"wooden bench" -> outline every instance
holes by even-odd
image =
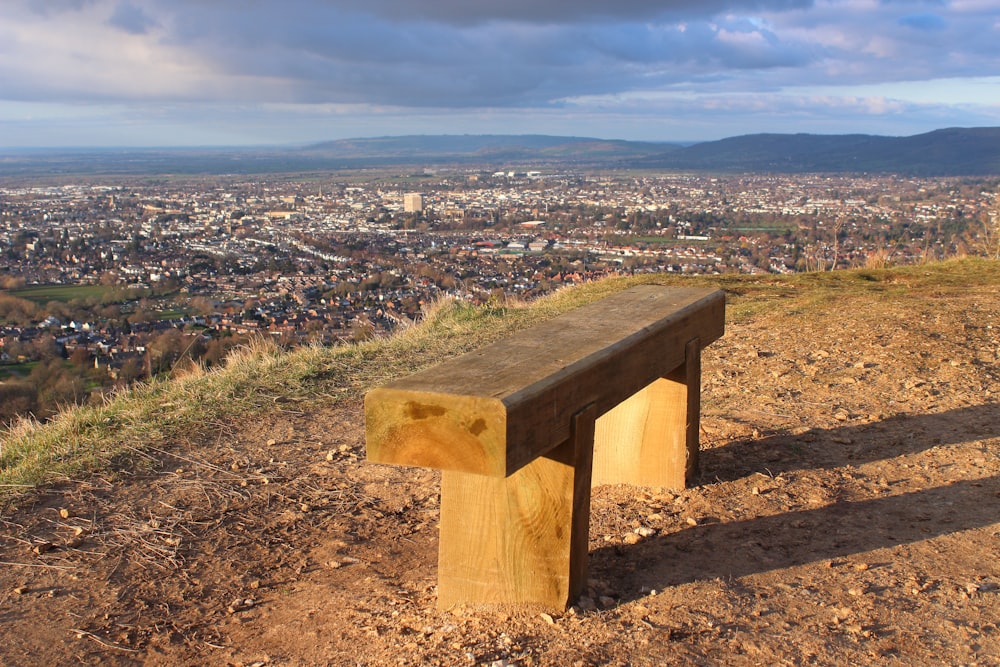
[[[725,302],[722,291],[649,285],[631,288],[515,334],[510,337],[369,392],[365,399],[367,459],[374,462],[442,469],[438,591],[438,606],[444,608],[463,603],[533,603],[562,610],[580,594],[586,581],[591,485],[612,483],[683,488],[697,468],[699,424],[700,350],[723,334]]]

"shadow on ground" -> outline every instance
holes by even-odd
[[[938,413],[894,416],[879,422],[829,429],[813,429],[800,435],[780,434],[759,439],[741,439],[720,447],[702,450],[700,457],[701,469],[700,482],[731,481],[759,472],[774,475],[795,470],[853,466],[922,452],[938,446],[956,445],[1000,436],[1000,403],[992,403]]]
[[[616,582],[625,600],[638,598],[640,588],[661,588],[698,581],[736,577],[846,557],[1000,523],[1000,474],[959,480],[914,491],[894,492],[891,486],[871,491],[884,497],[836,501],[815,509],[801,509],[745,520],[691,526],[632,545],[610,545],[591,552],[592,574]],[[801,436],[780,435],[755,441],[744,440],[703,452],[701,481],[734,481],[758,472],[777,476],[786,472],[854,466],[1000,437],[1000,404],[988,404],[936,414],[894,417],[879,423],[810,432]],[[940,468],[952,465],[946,451],[936,453],[932,466]],[[986,452],[993,466],[982,471],[997,472],[997,452]],[[797,492],[808,491],[809,478],[794,481]]]

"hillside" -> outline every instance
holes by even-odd
[[[802,173],[890,173],[920,176],[1000,176],[1000,127],[950,128],[907,137],[865,135],[755,134],[691,144],[537,135],[417,135],[345,139],[302,146],[84,149],[11,149],[0,152],[0,177],[38,180],[71,175],[196,175],[280,173],[403,167],[429,167],[458,166],[477,169],[578,168],[727,172]]]
[[[391,339],[345,349],[250,350],[217,372],[196,373],[120,397],[102,408],[77,411],[47,426],[22,429],[3,438],[0,453],[0,620],[4,629],[0,660],[5,665],[68,664],[384,665],[929,664],[998,664],[1000,637],[1000,262],[971,259],[906,268],[763,277],[727,276],[683,281],[725,288],[728,297],[727,332],[703,356],[702,470],[695,486],[678,494],[659,489],[597,488],[593,495],[589,599],[567,614],[542,615],[536,610],[434,609],[438,500],[437,473],[364,464],[361,398],[370,387],[639,281],[614,279],[561,292],[526,307],[441,305],[421,324]],[[642,281],[682,280],[648,275]]]
[[[350,139],[319,143],[302,149],[303,154],[328,157],[332,159],[376,159],[408,162],[463,161],[494,162],[499,161],[562,161],[627,160],[661,154],[678,148],[676,144],[597,139],[593,138],[538,135],[413,135],[405,136]]]
[[[759,134],[734,137],[712,142],[705,142],[670,152],[655,158],[639,159],[638,164],[652,168],[784,173],[830,172],[839,173],[895,173],[923,176],[963,176],[1000,174],[1000,128],[950,128],[907,137],[893,137],[866,135]]]

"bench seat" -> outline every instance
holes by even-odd
[[[682,488],[697,467],[701,348],[723,335],[725,299],[719,290],[645,285],[631,288],[369,392],[365,399],[367,459],[373,462],[442,469],[441,530],[438,597],[439,607],[468,602],[536,603],[549,607],[566,607],[585,582],[590,485],[612,483]]]

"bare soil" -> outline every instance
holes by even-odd
[[[593,492],[589,594],[567,613],[546,614],[534,609],[435,608],[438,489],[436,472],[365,464],[360,402],[308,412],[290,403],[278,414],[242,423],[212,424],[183,440],[148,449],[149,465],[121,462],[124,471],[63,483],[2,509],[0,524],[0,663],[7,665],[127,664],[200,665],[595,665],[724,664],[739,665],[1000,665],[1000,296],[993,286],[897,302],[858,295],[804,312],[778,302],[735,325],[703,354],[702,470],[695,486],[682,492],[602,486]]]

